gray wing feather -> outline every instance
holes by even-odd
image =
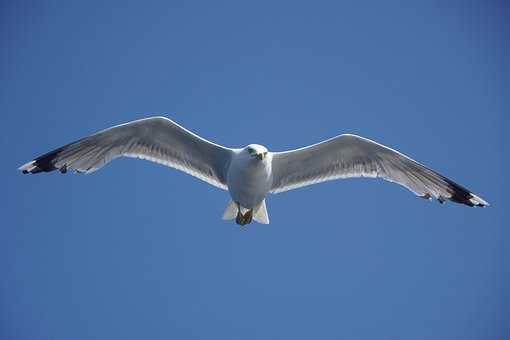
[[[232,150],[210,142],[185,129],[172,121],[164,117],[151,117],[116,126],[102,131],[64,146],[39,157],[18,168],[25,173],[49,172],[58,169],[64,173],[70,170],[86,173],[95,171],[114,159],[123,156],[145,159],[175,168],[196,177],[222,189],[226,189],[226,171],[230,162]]]
[[[360,136],[345,134],[308,147],[290,151],[273,153],[273,179],[272,192],[276,193],[330,180],[355,177],[376,177],[400,184],[423,198],[437,198],[442,204],[446,199],[472,206],[485,206],[489,204],[468,190],[430,169],[397,151]]]

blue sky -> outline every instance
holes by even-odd
[[[2,2],[0,44],[2,178],[3,185],[0,248],[0,338],[14,339],[506,339],[509,333],[510,286],[507,195],[508,144],[504,141],[509,119],[509,6],[503,1],[377,2],[356,5],[352,2],[211,2],[177,1],[128,2]],[[220,219],[229,194],[172,169],[133,159],[119,159],[92,175],[59,175],[22,176],[15,169],[33,157],[100,129],[153,114],[163,114],[210,140],[233,147],[259,142],[276,151],[303,146],[343,133],[356,133],[394,147],[475,191],[493,205],[487,209],[472,209],[451,203],[443,205],[419,199],[399,186],[373,179],[330,182],[268,197],[271,225],[251,224],[246,230]]]

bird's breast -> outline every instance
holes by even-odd
[[[250,159],[248,160],[241,160],[232,162],[228,172],[227,180],[228,188],[233,200],[239,203],[246,208],[252,208],[259,204],[265,197],[270,190],[272,181],[271,174],[271,164],[269,160],[261,161],[257,159]]]

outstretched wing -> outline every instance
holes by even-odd
[[[27,163],[19,168],[23,173],[31,173],[48,172],[58,169],[63,173],[72,170],[79,172],[89,173],[95,171],[114,159],[123,156],[145,159],[172,167],[194,176],[222,189],[226,189],[226,172],[230,162],[232,150],[210,142],[185,129],[172,121],[164,117],[151,117],[116,126],[99,132],[64,146],[41,156]]]
[[[356,135],[345,134],[308,147],[290,151],[273,153],[273,179],[272,192],[277,193],[325,181],[342,178],[361,177],[378,177],[402,185],[416,194],[424,198],[435,198],[442,203],[447,199],[470,206],[485,206],[489,204],[468,190],[441,175],[406,156],[394,150],[370,140]]]

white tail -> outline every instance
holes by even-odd
[[[222,217],[223,220],[231,220],[235,218],[236,218],[238,212],[238,208],[236,203],[231,200],[226,209]]]
[[[262,224],[269,224],[269,219],[267,210],[265,202],[265,198],[258,206],[254,208],[253,219],[258,222]]]
[[[269,224],[269,220],[265,200],[263,200],[260,204],[253,209],[253,219],[258,222],[262,224]],[[222,217],[223,220],[231,220],[236,218],[238,213],[238,207],[236,203],[232,201],[230,201]],[[249,209],[242,207],[240,207],[243,214],[247,212]]]

